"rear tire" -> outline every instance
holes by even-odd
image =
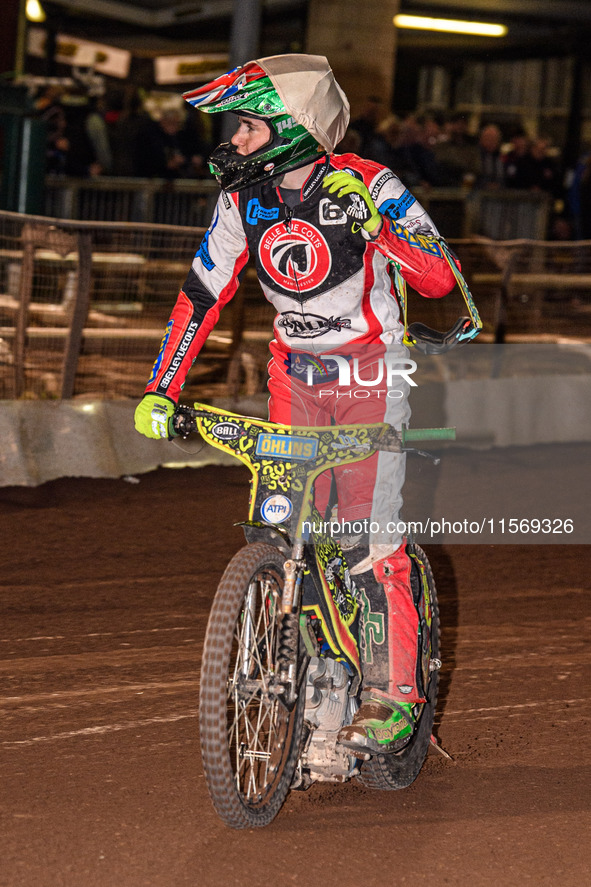
[[[418,725],[410,741],[399,753],[376,755],[362,765],[359,781],[367,787],[382,790],[396,790],[405,788],[412,784],[419,774],[427,754],[432,733],[435,714],[439,679],[439,670],[430,671],[426,692],[427,702],[423,704],[423,708]],[[438,659],[440,650],[440,626],[437,596],[432,570],[425,554],[416,544],[414,549],[424,565],[431,602],[432,613],[431,630],[431,659]]]
[[[202,664],[199,715],[202,759],[208,789],[218,815],[231,827],[238,828],[266,826],[277,815],[289,790],[298,758],[302,732],[304,693],[300,695],[293,709],[289,712],[269,689],[273,682],[278,649],[284,557],[273,545],[255,543],[240,550],[231,560],[217,589],[207,627]]]

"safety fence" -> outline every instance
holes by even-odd
[[[78,396],[101,398],[135,397],[143,390],[174,300],[184,280],[204,228],[137,223],[67,221],[0,212],[0,399],[65,399]],[[452,240],[484,322],[484,332],[478,341],[591,341],[591,242],[497,241],[476,237]],[[236,393],[252,394],[263,390],[274,311],[264,298],[250,266],[235,297],[224,310],[190,376],[185,395],[204,399]],[[466,311],[458,289],[443,300],[426,300],[409,293],[409,321],[419,320],[438,330],[446,330]]]
[[[219,191],[214,180],[172,180],[106,177],[80,179],[52,176],[45,180],[45,215],[54,218],[91,221],[136,222],[193,226],[208,226]],[[550,219],[551,201],[547,193],[516,190],[469,190],[457,188],[417,188],[413,192],[448,238],[463,238],[479,235],[501,240],[524,238],[544,240]]]
[[[209,225],[220,189],[214,180],[175,180],[109,177],[100,177],[95,179],[48,176],[45,181],[45,213],[48,217],[75,220],[168,224],[199,227]]]

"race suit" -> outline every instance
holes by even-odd
[[[403,332],[387,264],[394,261],[409,284],[426,298],[440,298],[449,292],[455,284],[454,274],[437,243],[420,238],[421,234],[439,235],[425,210],[389,169],[351,154],[332,155],[318,161],[301,191],[301,202],[292,208],[284,202],[280,189],[269,183],[231,193],[221,192],[209,230],[204,236],[170,318],[146,391],[164,395],[176,402],[189,369],[214,326],[224,305],[234,296],[249,256],[253,256],[262,290],[277,311],[271,348],[276,361],[293,351],[319,354],[377,343],[386,345],[402,341]],[[326,174],[343,169],[364,181],[384,221],[377,239],[351,231],[351,221],[321,186]]]
[[[351,154],[331,155],[318,160],[296,199],[271,182],[220,196],[210,227],[203,238],[168,324],[146,391],[166,396],[176,403],[188,371],[218,319],[221,309],[235,294],[248,259],[252,255],[263,293],[276,309],[269,373],[269,420],[294,425],[360,424],[386,421],[398,427],[409,419],[408,385],[400,383],[397,401],[384,396],[355,400],[354,391],[344,392],[319,355],[338,354],[351,359],[356,355],[369,379],[387,347],[402,346],[403,329],[388,267],[394,261],[408,283],[425,297],[440,298],[452,290],[456,279],[437,241],[438,233],[427,213],[391,170]],[[398,520],[405,469],[404,456],[381,452],[356,465],[333,470],[338,492],[338,516],[344,523],[362,518]],[[343,169],[364,182],[384,221],[375,240],[362,230],[352,231],[352,221],[322,187],[327,174]],[[371,686],[409,702],[423,699],[412,674],[416,657],[416,620],[412,617],[398,644],[407,649],[409,665],[404,674],[395,674],[386,648],[372,651]],[[365,591],[372,610],[385,612],[386,638],[392,634],[392,624],[402,611],[395,597],[389,594],[365,572]],[[316,502],[321,514],[328,501],[330,479],[325,472],[316,483]],[[378,540],[385,554],[397,548],[403,539],[398,529]],[[408,695],[399,695],[396,688],[402,686]],[[383,387],[371,393],[386,395]]]

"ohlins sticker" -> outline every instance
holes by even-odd
[[[160,383],[160,388],[168,388],[180,366],[194,338],[194,336],[200,325],[196,321],[192,321],[189,325],[167,371],[164,375]]]
[[[259,201],[257,198],[253,198],[247,203],[246,218],[247,224],[256,225],[258,220],[258,219],[269,220],[273,220],[279,218],[279,208],[265,208],[261,206]]]
[[[330,332],[339,332],[343,329],[351,329],[351,320],[347,318],[335,317],[326,318],[319,315],[309,313],[301,314],[294,312],[283,312],[277,321],[277,325],[284,330],[287,337],[298,338],[316,338]]]
[[[174,323],[172,319],[167,322],[164,335],[162,339],[159,351],[156,359],[153,365],[151,375],[148,384],[151,384],[155,379],[162,363],[163,355],[171,334]]]
[[[314,438],[263,433],[259,435],[255,452],[259,455],[267,458],[286,459],[297,461],[305,461],[316,457],[318,450],[318,440]]]
[[[322,284],[331,270],[331,255],[326,240],[319,230],[311,224],[294,218],[287,229],[283,222],[277,224],[266,231],[259,244],[259,257],[262,267],[271,279],[283,289],[292,292],[302,293],[316,288]]]

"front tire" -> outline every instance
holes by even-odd
[[[304,695],[300,694],[295,706],[289,712],[273,692],[279,642],[284,556],[272,545],[255,543],[240,550],[231,560],[217,589],[207,627],[202,664],[199,714],[202,759],[208,789],[218,815],[232,828],[258,827],[268,825],[279,812],[291,784],[299,753],[302,732]]]
[[[375,755],[363,764],[359,778],[360,782],[367,787],[382,790],[396,790],[408,787],[415,781],[422,767],[427,754],[432,733],[436,707],[439,678],[439,672],[436,667],[429,675],[426,691],[426,698],[417,727],[409,742],[399,753]],[[430,656],[431,660],[438,660],[440,652],[440,625],[437,595],[433,574],[427,558],[422,549],[415,545],[414,550],[424,566],[426,580],[428,587],[432,614],[430,631],[431,651]],[[415,580],[419,578],[417,565],[413,565]]]

